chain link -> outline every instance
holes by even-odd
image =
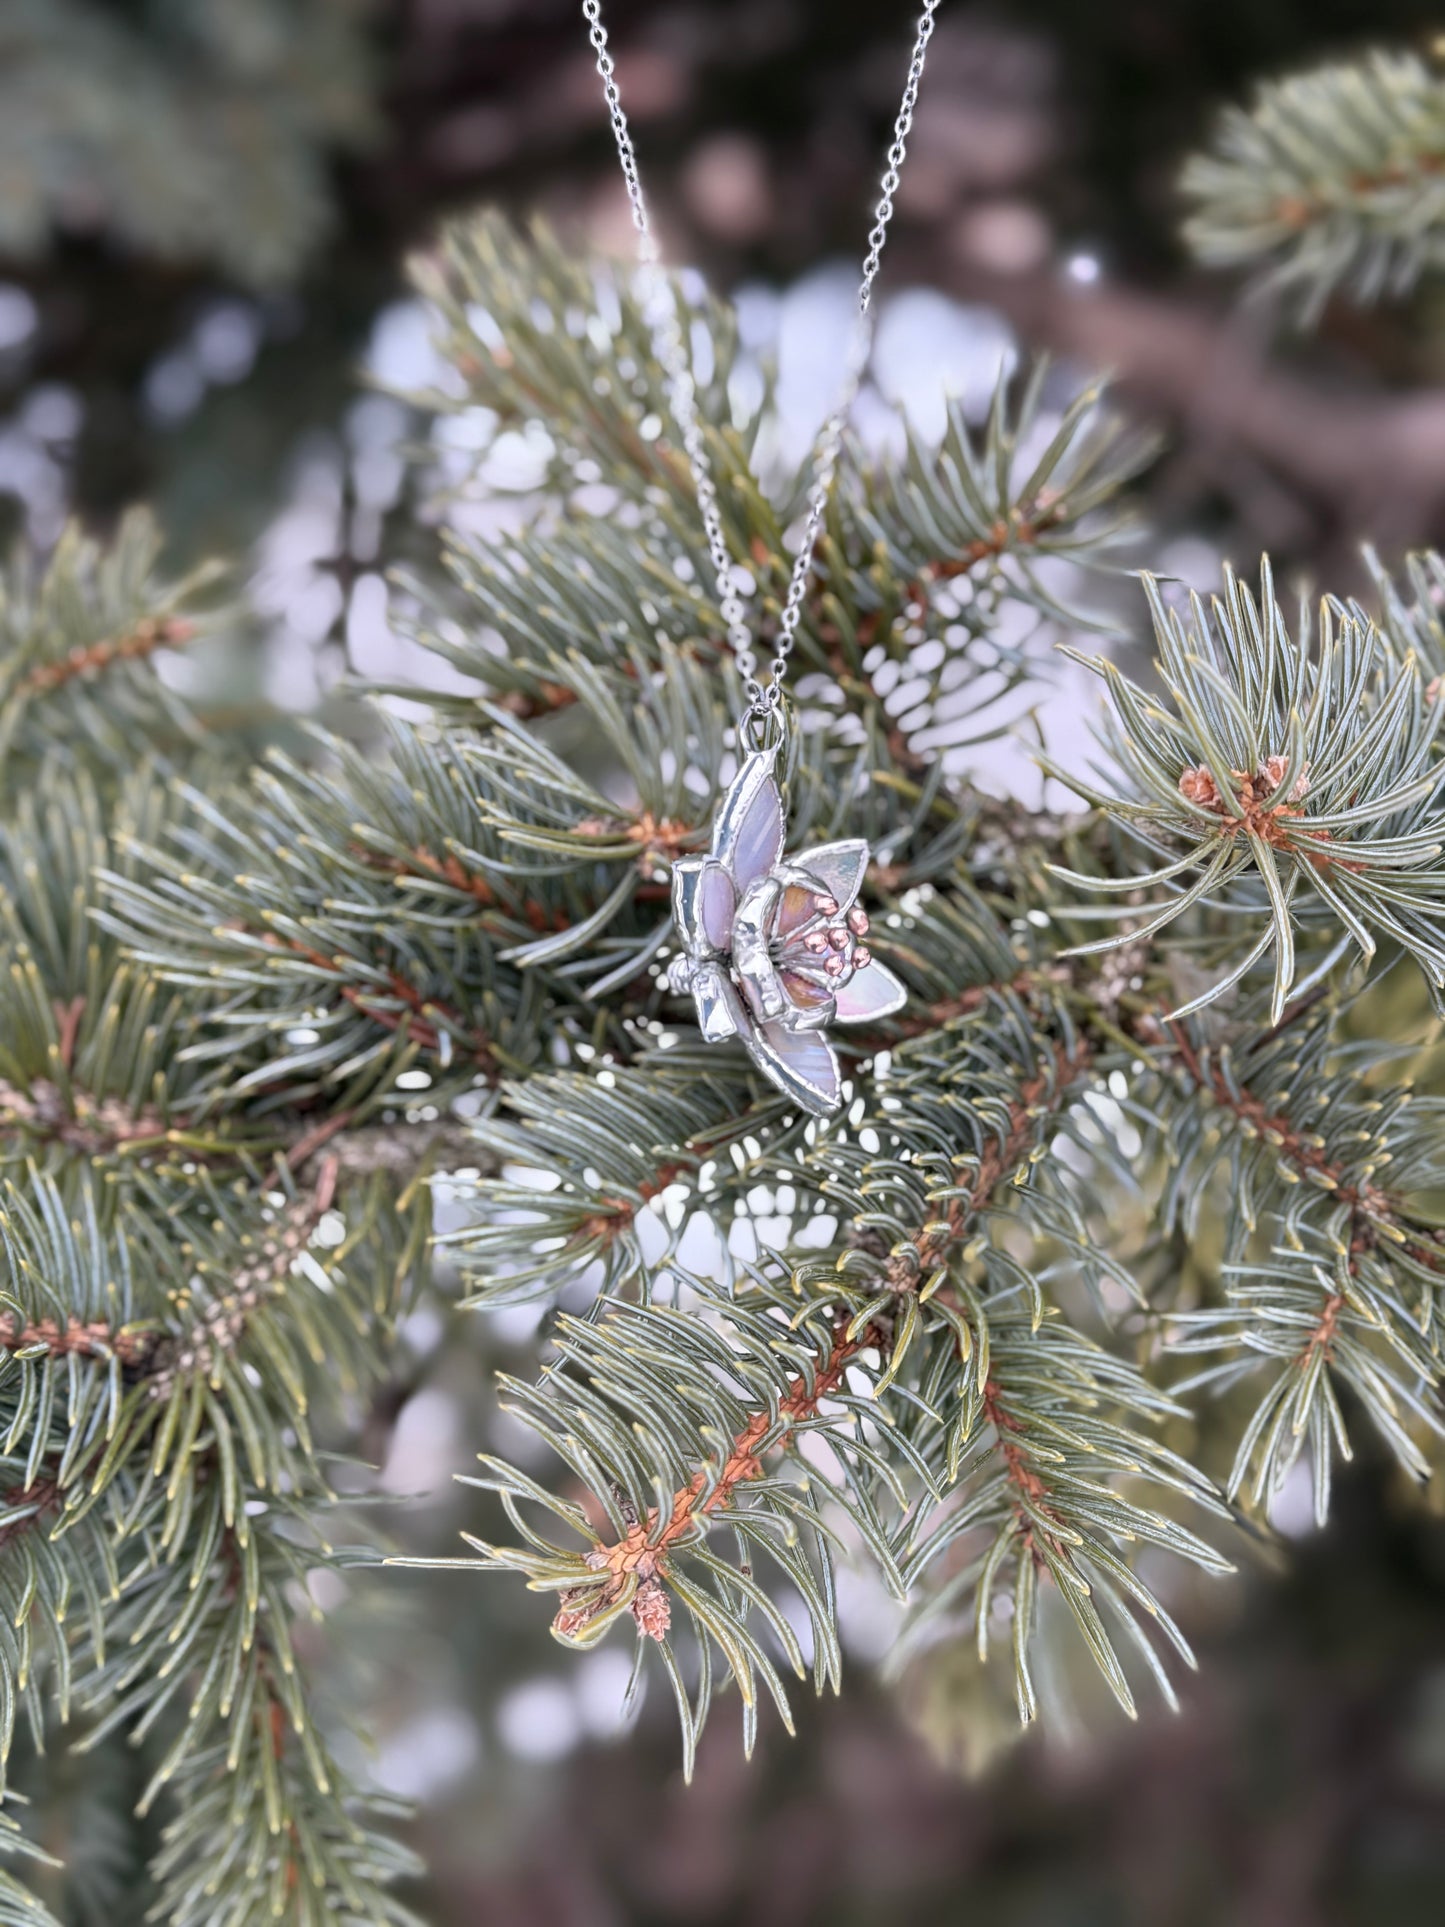
[[[615,80],[615,65],[601,17],[601,0],[583,0],[582,7],[602,84],[638,240],[642,305],[666,379],[669,403],[692,470],[728,638],[747,699],[746,721],[776,712],[800,622],[806,590],[849,415],[866,368],[872,332],[872,297],[903,166],[939,0],[924,0],[863,264],[841,391],[818,436],[801,542],[793,563],[766,685],[759,679],[753,641],[728,544],[697,407],[696,388],[684,340],[677,299],[662,270],[629,127]]]

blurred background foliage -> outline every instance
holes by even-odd
[[[484,541],[530,478],[525,459],[481,478],[425,410],[392,397],[438,375],[402,265],[447,212],[485,202],[546,215],[579,246],[622,245],[626,212],[577,9],[567,0],[10,0],[0,11],[0,514],[6,534],[48,548],[71,512],[102,532],[139,496],[156,505],[177,574],[214,552],[236,557],[251,607],[243,645],[189,651],[178,669],[193,696],[278,734],[296,712],[350,713],[340,679],[420,675],[382,571],[430,568],[441,511]],[[666,1706],[617,1733],[625,1654],[556,1655],[534,1602],[510,1588],[444,1575],[399,1575],[314,1631],[331,1692],[366,1709],[382,1781],[419,1804],[413,1834],[432,1871],[415,1901],[425,1919],[549,1924],[882,1922],[1413,1923],[1440,1919],[1445,1889],[1445,1492],[1420,1500],[1369,1454],[1347,1473],[1329,1531],[1312,1533],[1307,1490],[1278,1510],[1290,1562],[1261,1553],[1238,1584],[1198,1591],[1185,1620],[1203,1661],[1180,1716],[1096,1724],[1090,1742],[1017,1735],[1006,1680],[958,1672],[807,1707],[796,1743],[768,1729],[751,1771],[720,1719],[684,1793]],[[1246,302],[1180,240],[1183,162],[1259,80],[1387,44],[1434,70],[1439,15],[1412,0],[1114,0],[945,8],[891,248],[877,378],[926,415],[944,381],[984,396],[1000,359],[1025,343],[1116,373],[1120,397],[1166,447],[1137,488],[1153,566],[1209,582],[1220,559],[1272,551],[1281,577],[1363,593],[1362,537],[1386,553],[1445,538],[1445,299],[1428,276],[1387,307],[1326,299],[1308,335],[1281,287]],[[827,396],[809,382],[812,343],[836,328],[894,82],[895,19],[874,0],[621,0],[610,10],[621,75],[668,250],[735,294],[754,349],[778,352],[782,427],[801,451]],[[449,1552],[471,1497],[452,1483],[482,1436],[521,1449],[493,1405],[492,1370],[526,1365],[535,1317],[524,1308],[445,1327],[425,1308],[407,1326],[406,1363],[375,1399],[358,1449],[409,1502],[389,1522],[409,1551]],[[93,1769],[79,1798],[62,1761],[40,1784],[33,1831],[77,1868],[56,1904],[64,1919],[94,1919],[83,1870],[136,1847],[107,1837]],[[863,1593],[846,1617],[855,1656],[879,1654],[890,1627]]]

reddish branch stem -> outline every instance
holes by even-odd
[[[998,559],[1019,549],[1031,548],[1063,519],[1062,507],[1055,502],[1050,491],[1044,490],[1037,498],[1017,504],[1005,519],[997,520],[984,535],[967,544],[955,555],[936,561],[930,565],[923,580],[914,586],[920,595],[926,595],[927,585],[933,581],[953,579],[971,572],[980,562]]]
[[[11,1353],[44,1351],[55,1357],[74,1355],[97,1357],[115,1356],[127,1367],[142,1363],[158,1341],[156,1333],[142,1329],[114,1328],[103,1321],[82,1321],[71,1315],[63,1325],[54,1319],[26,1320],[13,1313],[0,1316],[0,1350]]]
[[[504,910],[508,907],[488,879],[467,867],[454,851],[441,858],[423,846],[416,846],[399,858],[356,843],[352,850],[370,867],[399,878],[419,872],[436,878],[469,897],[483,908]],[[526,898],[516,906],[524,920],[539,934],[565,929],[570,921],[565,911],[552,908],[533,898]]]
[[[1426,152],[1375,171],[1356,171],[1348,179],[1350,197],[1363,198],[1398,186],[1412,184],[1421,177],[1435,177],[1445,170],[1445,154]],[[1294,191],[1277,197],[1273,210],[1276,218],[1291,229],[1300,230],[1320,219],[1340,212],[1337,197],[1321,192]]]
[[[690,1535],[699,1521],[728,1507],[739,1487],[762,1475],[766,1453],[778,1449],[799,1427],[817,1415],[821,1403],[840,1386],[849,1361],[866,1346],[881,1342],[881,1334],[873,1330],[850,1337],[848,1315],[840,1311],[835,1318],[831,1341],[815,1372],[794,1377],[774,1414],[765,1408],[757,1411],[735,1437],[714,1478],[702,1467],[676,1495],[665,1519],[654,1508],[611,1547],[596,1546],[586,1563],[610,1576],[601,1588],[590,1585],[564,1597],[553,1627],[564,1636],[575,1635],[637,1583],[630,1606],[641,1633],[661,1640],[670,1624],[670,1609],[661,1583],[669,1550]]]
[[[1011,1175],[1037,1142],[1039,1108],[1056,1109],[1064,1093],[1092,1059],[1091,1047],[1079,1037],[1070,1048],[1056,1042],[1050,1068],[1023,1082],[1010,1106],[1006,1131],[992,1140],[980,1158],[972,1183],[949,1200],[941,1220],[889,1256],[885,1277],[895,1291],[911,1291],[963,1239],[1003,1179]]]
[[[285,948],[324,971],[336,986],[339,996],[372,1021],[433,1053],[440,1048],[440,1029],[427,1012],[447,1021],[463,1035],[474,1060],[490,1078],[500,1074],[490,1040],[481,1032],[469,1030],[458,1012],[424,995],[395,970],[388,972],[385,992],[336,981],[346,959],[331,958],[296,939],[284,939],[269,931],[263,939],[272,948]],[[406,1008],[398,1012],[378,1007],[377,998],[388,993]]]
[[[402,856],[391,856],[356,843],[352,849],[368,866],[400,879],[419,872],[434,877],[467,895],[481,907],[519,916],[539,935],[567,930],[575,919],[565,907],[548,905],[533,897],[524,897],[509,905],[487,878],[467,868],[454,851],[441,857],[419,845]],[[646,811],[635,823],[619,827],[588,819],[577,825],[578,833],[622,835],[639,845],[638,866],[650,874],[658,861],[669,860],[697,840],[696,828],[667,820],[657,821]],[[644,880],[635,891],[636,901],[666,901],[671,893],[667,884]]]
[[[1002,1404],[1002,1389],[992,1377],[985,1383],[981,1404],[982,1415],[994,1431],[1007,1482],[1016,1494],[1012,1504],[1021,1542],[1039,1569],[1048,1565],[1038,1543],[1039,1517],[1058,1523],[1048,1503],[1048,1485],[1031,1463],[1019,1436],[1024,1430]],[[1067,1561],[1067,1555],[1058,1537],[1044,1529],[1043,1537],[1057,1557]]]
[[[1349,1267],[1354,1271],[1360,1254],[1376,1242],[1381,1224],[1390,1226],[1394,1242],[1431,1271],[1445,1271],[1445,1255],[1440,1234],[1410,1224],[1391,1194],[1371,1183],[1356,1183],[1346,1167],[1328,1158],[1320,1147],[1305,1137],[1286,1114],[1272,1110],[1246,1086],[1233,1087],[1217,1066],[1206,1064],[1182,1025],[1163,1026],[1151,1018],[1146,1028],[1157,1037],[1166,1036],[1174,1057],[1193,1083],[1279,1152],[1296,1169],[1309,1175],[1343,1204],[1350,1215]],[[1301,1351],[1300,1360],[1306,1367],[1322,1349],[1328,1362],[1346,1301],[1341,1293],[1331,1291]]]
[[[30,670],[17,684],[17,694],[28,695],[52,691],[78,678],[95,676],[119,661],[140,661],[162,648],[175,648],[193,639],[197,625],[181,617],[145,617],[123,634],[86,645],[78,645],[58,661],[40,664]]]
[[[1368,1226],[1371,1220],[1399,1226],[1400,1208],[1387,1191],[1370,1183],[1355,1184],[1346,1166],[1330,1160],[1319,1146],[1303,1135],[1285,1113],[1274,1111],[1245,1086],[1233,1087],[1218,1066],[1206,1065],[1182,1025],[1170,1024],[1166,1028],[1170,1049],[1195,1085],[1276,1148],[1300,1171],[1308,1173]],[[1413,1244],[1416,1240],[1407,1232],[1405,1242]],[[1426,1256],[1425,1261],[1433,1264],[1437,1258]]]

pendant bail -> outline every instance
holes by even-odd
[[[774,686],[744,712],[737,725],[738,747],[748,755],[764,753],[782,748],[787,732],[787,719],[779,688]]]

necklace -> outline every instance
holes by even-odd
[[[872,294],[892,213],[939,0],[924,0],[861,274],[841,393],[818,435],[802,539],[795,557],[766,682],[760,680],[751,631],[737,585],[698,415],[696,390],[675,299],[663,273],[601,14],[601,0],[582,0],[637,234],[643,307],[666,380],[669,402],[692,472],[728,639],[747,702],[737,728],[741,766],[717,808],[708,855],[679,859],[672,869],[672,905],[681,951],[668,972],[671,987],[694,998],[701,1035],[710,1042],[739,1038],[757,1067],[808,1113],[827,1116],[842,1103],[842,1074],[836,1052],[824,1033],[830,1024],[876,1020],[903,1007],[907,990],[864,944],[869,922],[857,899],[871,854],[866,840],[852,838],[784,856],[786,824],[776,769],[785,738],[784,682],[848,416],[864,372],[872,333]]]

